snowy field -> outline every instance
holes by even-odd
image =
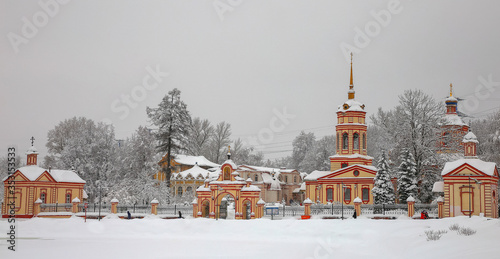
[[[5,219],[0,220],[0,258],[169,258],[421,258],[497,258],[500,253],[500,221],[496,219],[458,217],[438,220],[413,220],[403,217],[397,220],[373,220],[361,218],[344,220],[322,220],[318,219],[304,220],[289,219],[273,221],[266,219],[243,221],[228,220],[186,219],[164,220],[150,217],[145,219],[123,220],[117,219],[89,220],[85,223],[82,218],[58,219],[46,219],[38,218],[17,221],[16,252],[8,251],[5,238],[9,225]],[[476,234],[470,236],[462,235],[448,228],[455,224],[477,230]],[[426,230],[448,230],[438,241],[427,241]]]

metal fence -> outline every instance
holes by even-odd
[[[89,203],[87,208],[87,212],[99,212],[99,203]],[[109,204],[102,203],[101,206],[101,212],[106,212],[110,213],[111,211],[111,205]],[[78,204],[78,212],[84,212],[84,205],[85,204],[82,203]]]
[[[335,204],[328,205],[319,204],[315,205],[311,205],[311,215],[341,215],[343,214],[344,216],[349,215],[353,215],[354,213],[354,206],[352,205],[333,205]]]
[[[364,215],[403,215],[407,214],[407,208],[408,210],[407,204],[375,204],[373,205],[361,205],[361,214]]]
[[[127,211],[131,213],[139,213],[150,214],[151,212],[151,205],[118,205],[117,208],[117,213],[126,213]]]
[[[157,214],[170,215],[178,215],[179,211],[181,212],[183,216],[186,215],[192,215],[193,211],[193,207],[188,205],[168,205],[164,206],[158,206],[157,209]]]
[[[72,203],[54,203],[48,204],[42,203],[40,206],[40,212],[72,212]]]

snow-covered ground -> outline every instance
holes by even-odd
[[[49,219],[37,218],[18,221],[15,226],[18,231],[15,252],[9,251],[5,239],[10,224],[4,219],[0,221],[0,258],[160,258],[421,258],[497,258],[500,253],[500,221],[495,219],[459,217],[436,220],[413,220],[403,217],[397,220],[373,220],[361,218],[344,220],[326,220],[316,219],[306,220],[288,219],[271,221],[267,219],[251,220],[246,221],[238,220],[180,219],[165,220],[149,217],[144,219],[126,220],[113,218],[100,220],[89,220],[85,223],[83,219],[74,217],[69,219]],[[460,235],[448,228],[454,224],[473,229],[478,232],[470,236]],[[425,230],[448,230],[438,241],[427,241]]]

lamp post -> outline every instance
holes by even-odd
[[[472,191],[471,180],[473,180],[477,183],[475,184],[481,184],[483,183],[478,180],[469,176],[468,178],[469,186],[469,218],[471,218],[472,212],[473,211],[471,207],[472,206],[471,201],[471,193]]]
[[[342,188],[342,198],[341,203],[342,207],[341,212],[342,210],[341,214],[341,218],[343,221],[344,217],[343,208],[344,199],[345,191],[345,187],[343,183],[343,181],[341,182]]]

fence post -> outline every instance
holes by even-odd
[[[78,211],[78,205],[80,202],[81,201],[77,198],[79,197],[75,197],[72,201],[72,213],[77,213]]]
[[[309,219],[311,214],[311,206],[313,202],[308,198],[306,200],[305,199],[303,203],[304,205],[304,216],[303,214],[302,219]]]
[[[157,199],[153,199],[151,202],[151,214],[157,215],[157,207],[159,203]]]
[[[34,216],[36,216],[40,213],[41,209],[42,200],[40,198],[36,200],[34,206]]]
[[[358,197],[356,198],[355,198],[353,202],[354,202],[356,216],[360,216],[361,214],[361,204],[362,202],[360,198]]]
[[[408,217],[412,218],[414,216],[415,212],[414,208],[415,200],[412,196],[409,196],[406,201],[407,201],[408,209]]]
[[[193,218],[196,218],[197,217],[198,209],[198,199],[196,198],[192,201],[193,211]]]
[[[444,200],[442,196],[441,196],[437,198],[438,210],[438,218],[443,218],[444,216]]]
[[[117,206],[119,202],[116,198],[113,198],[111,201],[111,212],[112,214],[116,214],[117,212]]]
[[[257,211],[256,218],[261,218],[263,217],[263,213],[265,202],[264,200],[260,199],[257,203]]]

